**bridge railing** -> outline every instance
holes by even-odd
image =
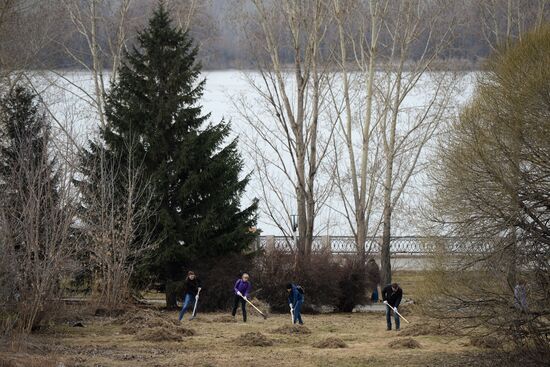
[[[485,239],[468,239],[457,237],[433,237],[411,236],[395,236],[390,238],[390,248],[392,255],[427,255],[439,252],[462,254],[467,253],[471,253],[486,252],[491,246],[490,242]],[[313,237],[312,252],[318,252],[329,249],[333,254],[353,254],[358,252],[354,236],[317,236]],[[296,248],[295,241],[292,237],[280,236],[259,236],[256,245],[258,249],[264,249],[271,248],[283,251],[291,252]],[[366,254],[379,255],[382,242],[382,237],[369,237],[364,244]]]

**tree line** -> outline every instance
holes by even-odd
[[[105,68],[116,69],[116,49],[121,41],[131,44],[137,41],[137,32],[146,22],[154,7],[155,2],[144,0],[1,0],[0,5],[0,35],[1,39],[0,56],[3,68],[57,69],[98,67],[95,52],[101,53]],[[548,19],[550,4],[545,0],[477,0],[443,1],[439,0],[427,2],[437,8],[444,2],[446,8],[441,15],[447,22],[455,24],[452,38],[447,49],[439,56],[442,61],[457,61],[463,68],[477,69],[503,37],[517,38],[534,24]],[[219,69],[254,66],[254,59],[246,49],[246,38],[240,28],[242,14],[237,10],[244,2],[240,0],[166,0],[166,5],[171,9],[177,24],[187,30],[201,47],[200,56],[206,69]],[[292,63],[292,52],[282,51],[284,62]],[[97,48],[93,53],[89,50],[90,42],[97,42]],[[381,44],[378,52],[390,51],[391,47]],[[421,47],[409,56],[415,58],[421,56]],[[425,26],[432,21],[429,17],[422,20]],[[284,32],[285,24],[278,24],[279,31]],[[333,27],[330,31],[335,35],[339,32]],[[260,27],[256,24],[255,31],[261,31]],[[245,8],[252,8],[245,1]]]

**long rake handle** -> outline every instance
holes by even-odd
[[[384,304],[388,307],[389,307],[401,318],[408,323],[411,323],[397,311],[388,304],[387,301],[384,301]]]
[[[241,295],[242,298],[249,304],[258,312],[265,318],[266,316],[262,311],[258,309],[255,305],[246,298],[245,297]]]
[[[199,295],[198,293],[196,299],[195,297],[195,302],[193,310],[192,316],[195,317],[196,313],[197,306],[199,297]]]

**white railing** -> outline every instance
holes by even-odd
[[[466,239],[458,237],[432,237],[410,236],[396,236],[390,238],[390,247],[392,255],[428,255],[437,252],[455,253],[458,254],[463,253],[486,252],[490,247],[490,241],[486,239]],[[313,239],[312,251],[318,252],[328,248],[335,254],[350,254],[357,253],[357,248],[354,236],[316,236]],[[292,237],[278,236],[259,236],[256,243],[256,249],[261,249],[274,248],[280,250],[289,252],[295,248],[295,241]],[[381,237],[371,237],[364,243],[365,252],[374,256],[380,254],[380,248],[382,241]]]

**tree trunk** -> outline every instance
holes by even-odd
[[[358,253],[361,263],[366,263],[366,253],[365,249],[366,235],[366,231],[367,229],[365,220],[357,220],[356,223],[357,228],[356,241],[356,245]],[[358,218],[362,218],[365,216],[363,215],[359,215]]]
[[[302,190],[299,187],[297,190],[297,203],[298,211],[297,209],[298,219],[298,240],[297,242],[298,246],[297,250],[300,263],[303,259],[307,257],[306,251],[307,243],[307,229],[308,225],[307,216],[306,203],[305,196]]]
[[[390,247],[391,231],[391,207],[389,201],[385,201],[384,207],[383,220],[383,231],[381,249],[381,285],[383,286],[391,283],[392,279],[391,268]]]

